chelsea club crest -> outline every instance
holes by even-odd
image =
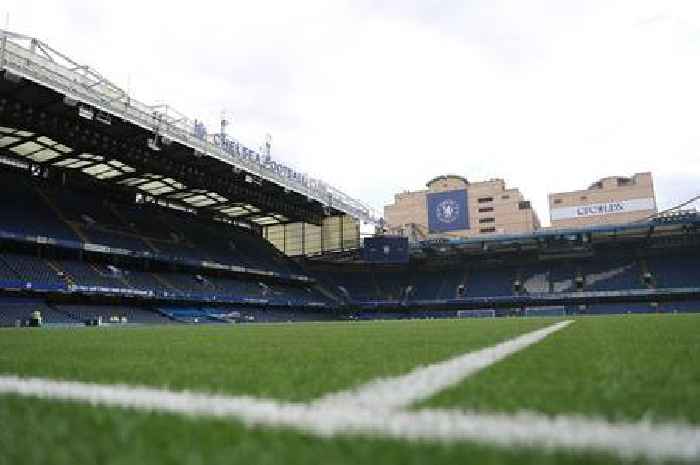
[[[452,199],[446,199],[439,203],[436,207],[436,217],[440,222],[450,224],[457,220],[459,216],[459,203]]]

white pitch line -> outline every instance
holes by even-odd
[[[339,434],[362,434],[370,437],[375,435],[399,439],[448,441],[469,440],[484,442],[502,446],[517,446],[601,451],[624,457],[685,460],[696,463],[700,458],[700,428],[683,424],[621,423],[609,423],[604,420],[570,416],[549,417],[532,413],[508,414],[493,414],[439,410],[405,411],[386,411],[379,414],[373,409],[284,402],[241,396],[214,395],[121,385],[106,385],[13,376],[0,376],[0,394],[11,394],[44,399],[80,402],[94,406],[117,407],[198,416],[236,419],[249,426],[288,427],[325,437],[332,437]]]
[[[441,391],[454,385],[481,370],[499,361],[540,341],[549,335],[571,324],[574,320],[568,320],[551,325],[547,327],[524,334],[496,345],[457,356],[447,360],[426,366],[417,368],[405,375],[394,377],[377,379],[353,389],[329,394],[315,402],[320,406],[332,406],[359,407],[371,409],[395,409],[404,407],[429,398]]]

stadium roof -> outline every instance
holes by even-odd
[[[530,251],[546,255],[588,253],[592,246],[603,243],[620,245],[628,243],[650,242],[663,239],[682,241],[689,238],[696,241],[700,238],[700,214],[693,212],[672,213],[642,221],[630,223],[562,229],[550,228],[528,233],[516,234],[495,234],[483,235],[467,238],[441,238],[414,242],[409,245],[409,253],[412,259],[430,258],[434,259],[442,257],[449,260],[453,257],[468,256],[487,256],[500,253],[516,253]],[[315,257],[308,257],[311,261],[337,263],[365,263],[358,250],[351,250]]]
[[[343,213],[367,222],[376,222],[377,216],[370,207],[323,182],[306,176],[259,154],[226,135],[208,135],[202,125],[165,105],[151,106],[136,101],[123,90],[89,67],[81,65],[37,39],[0,30],[0,69],[5,70],[5,79],[0,82],[0,148],[5,162],[29,169],[46,168],[71,173],[74,177],[85,176],[138,192],[159,203],[206,211],[215,216],[262,225],[301,221],[319,224],[323,216]]]
[[[584,244],[606,242],[610,241],[648,239],[668,235],[684,234],[689,232],[696,233],[700,232],[700,216],[696,213],[677,213],[636,222],[619,224],[591,226],[576,228],[559,229],[551,228],[523,234],[506,234],[485,235],[469,238],[436,239],[421,241],[411,245],[413,255],[418,255],[426,251],[451,254],[459,251],[468,253],[477,250],[486,252],[533,249],[539,249],[558,242],[567,242],[573,244]]]

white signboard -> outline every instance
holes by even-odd
[[[556,208],[551,209],[551,220],[557,220],[596,216],[650,210],[656,211],[655,199],[651,198],[641,198],[639,199],[632,199],[623,201],[595,204]]]

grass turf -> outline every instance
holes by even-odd
[[[430,399],[421,405],[436,407],[451,407],[512,412],[524,409],[551,414],[572,413],[598,416],[613,420],[633,420],[646,419],[700,423],[700,315],[679,315],[640,315],[578,318],[574,324],[524,351],[520,352]]]
[[[436,362],[457,354],[487,346],[549,324],[551,320],[448,320],[351,323],[214,326],[167,326],[142,328],[26,330],[0,330],[0,373],[106,383],[122,383],[235,394],[248,394],[279,399],[306,401],[332,391],[345,389],[377,377],[401,374],[417,366]]]
[[[404,465],[473,463],[483,465],[605,465],[618,462],[614,457],[589,452],[575,453],[560,451],[545,452],[532,449],[502,449],[478,444],[462,443],[420,443],[357,436],[323,439],[294,431],[249,429],[234,421],[187,418],[173,415],[137,412],[119,409],[89,407],[84,405],[0,396],[0,458],[0,465],[73,465],[77,464],[132,465],[178,464],[183,465],[276,464],[305,465],[315,464],[332,465],[398,464]],[[644,464],[640,460],[625,463]]]
[[[419,321],[357,324],[276,325],[233,328],[191,327],[103,330],[0,330],[0,372],[104,382],[120,382],[249,393],[287,399],[307,400],[329,391],[345,388],[376,376],[402,373],[417,365],[438,360],[552,323],[548,319],[514,320]],[[147,463],[217,464],[222,463],[322,463],[326,464],[411,463],[449,464],[468,461],[483,464],[605,464],[620,461],[614,457],[588,452],[542,451],[535,449],[504,449],[472,443],[418,443],[356,436],[322,439],[293,431],[249,429],[234,421],[199,419],[0,395],[0,464]],[[428,401],[431,406],[471,408],[505,411],[528,409],[551,413],[565,412],[602,415],[609,418],[666,418],[697,422],[700,387],[700,371],[697,353],[700,316],[671,315],[585,318]]]

